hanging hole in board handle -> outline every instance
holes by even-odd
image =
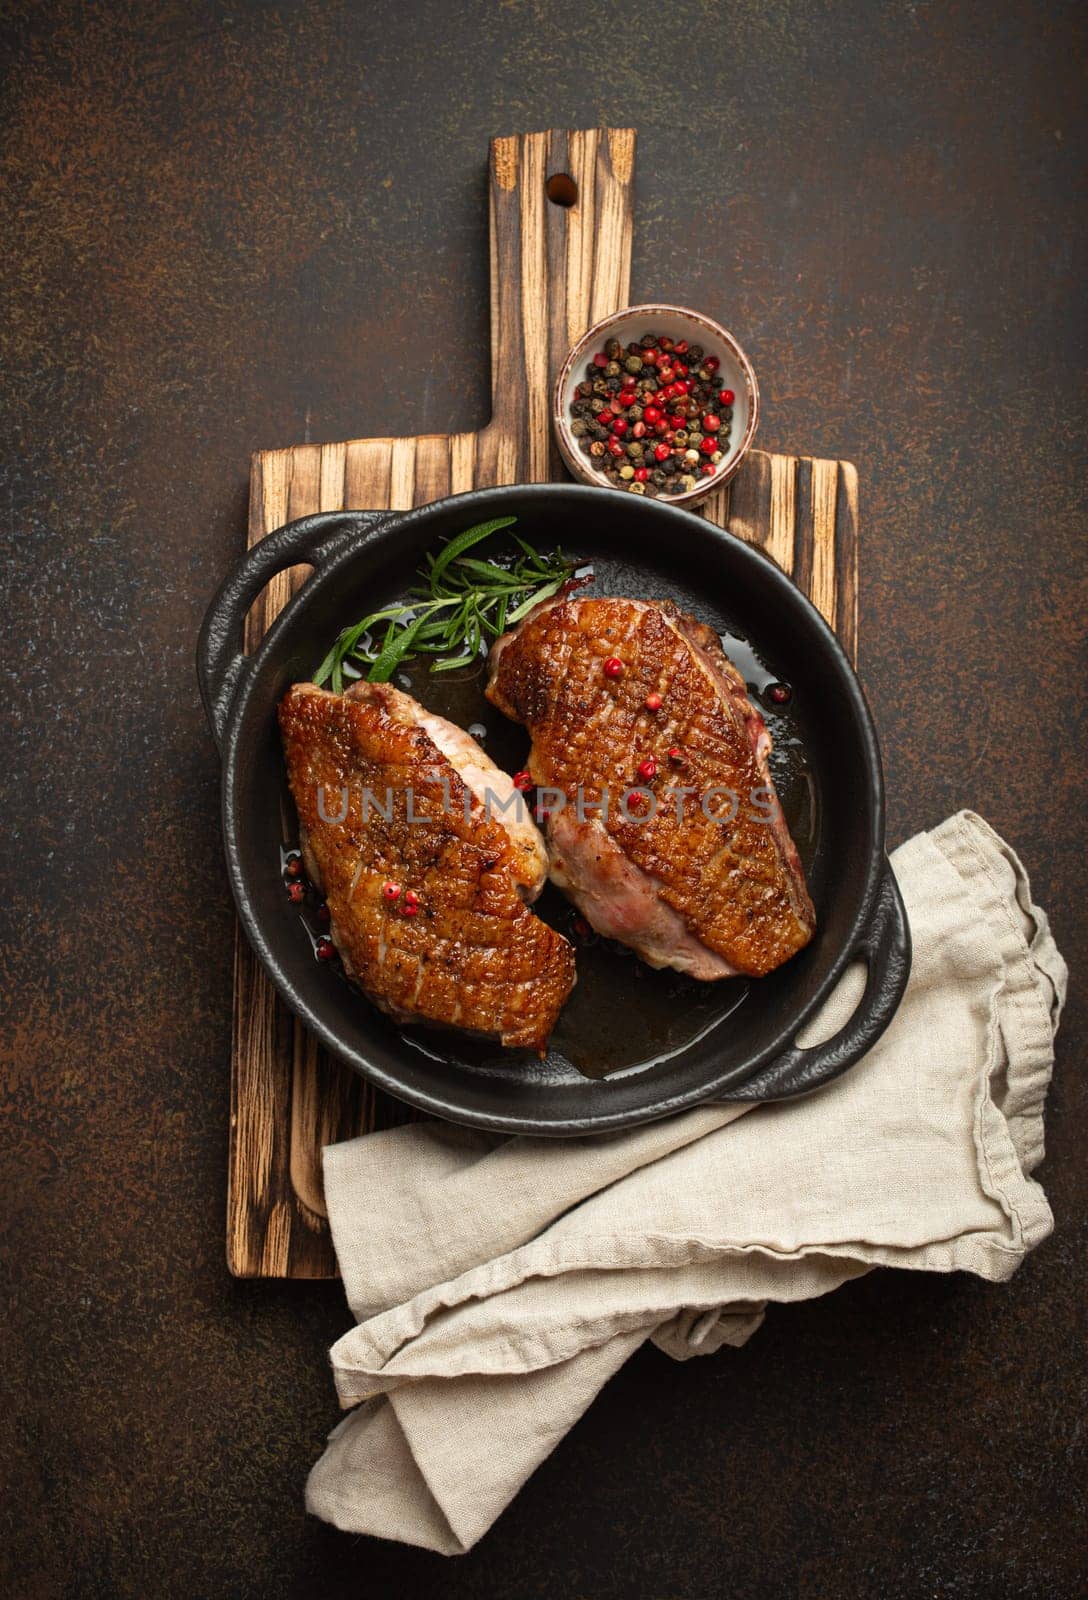
[[[578,187],[574,179],[565,173],[556,173],[547,179],[545,187],[548,200],[554,204],[566,208],[574,206],[578,199]]]

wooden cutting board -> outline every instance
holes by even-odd
[[[492,419],[480,433],[361,440],[260,452],[252,459],[249,546],[286,522],[320,510],[408,508],[469,488],[564,477],[548,419],[551,384],[569,348],[590,323],[628,303],[636,132],[628,128],[519,134],[494,140],[490,148]],[[227,1245],[229,1270],[244,1277],[331,1277],[336,1271],[323,1204],[320,1151],[328,1143],[408,1120],[412,1114],[320,1050],[278,998],[240,931],[236,939]],[[857,495],[855,470],[849,463],[752,452],[731,485],[704,503],[704,515],[772,556],[822,610],[853,657],[856,650]],[[249,617],[247,647],[252,649],[309,571],[299,567],[270,584]]]

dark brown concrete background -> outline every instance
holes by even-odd
[[[1076,1596],[1085,1581],[1084,1322],[1085,959],[1083,557],[1083,10],[1039,1],[673,0],[661,7],[533,3],[216,4],[203,0],[3,5],[4,613],[4,1272],[12,1303],[2,1347],[11,1390],[2,1407],[8,1593],[35,1596],[332,1596],[704,1600],[721,1595]],[[630,1363],[476,1552],[459,1562],[340,1535],[302,1518],[301,1482],[336,1414],[323,1351],[348,1323],[338,1286],[232,1283],[223,1266],[231,921],[217,838],[217,763],[198,706],[190,659],[205,599],[241,548],[248,453],[293,441],[478,425],[487,399],[485,147],[496,132],[626,122],[640,128],[633,294],[695,303],[739,332],[761,373],[764,446],[854,458],[863,484],[862,667],[885,745],[893,843],[962,805],[974,805],[1021,848],[1074,971],[1042,1170],[1058,1230],[1008,1287],[880,1272],[821,1303],[776,1313],[746,1350],[677,1366],[648,1351]]]

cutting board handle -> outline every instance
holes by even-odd
[[[633,229],[633,186],[636,140],[635,129],[604,128],[580,130],[555,129],[494,139],[490,146],[490,174],[492,420],[481,436],[474,486],[565,477],[565,472],[553,440],[550,419],[552,385],[572,346],[592,323],[627,304]]]
[[[222,746],[231,708],[249,660],[244,648],[244,628],[249,609],[266,584],[281,571],[306,563],[317,571],[349,542],[358,542],[387,519],[387,514],[354,511],[337,514],[317,514],[291,522],[255,545],[219,587],[204,619],[197,646],[197,674],[204,708],[218,748]]]

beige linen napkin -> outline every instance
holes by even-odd
[[[1044,1193],[1029,1175],[1043,1156],[1042,1113],[1067,972],[1017,858],[979,817],[962,813],[899,848],[892,859],[914,933],[913,973],[893,1025],[863,1063],[809,1098],[784,1104],[710,1106],[628,1133],[560,1142],[493,1136],[432,1122],[374,1134],[325,1150],[325,1186],[334,1243],[356,1325],[330,1352],[340,1403],[354,1409],[333,1432],[307,1483],[307,1509],[340,1527],[456,1554],[476,1542],[622,1363],[648,1337],[677,1360],[743,1343],[758,1328],[767,1305],[820,1295],[878,1265],[1006,1279],[1053,1225]],[[848,1017],[860,991],[859,974],[848,973],[803,1043],[827,1037]]]

